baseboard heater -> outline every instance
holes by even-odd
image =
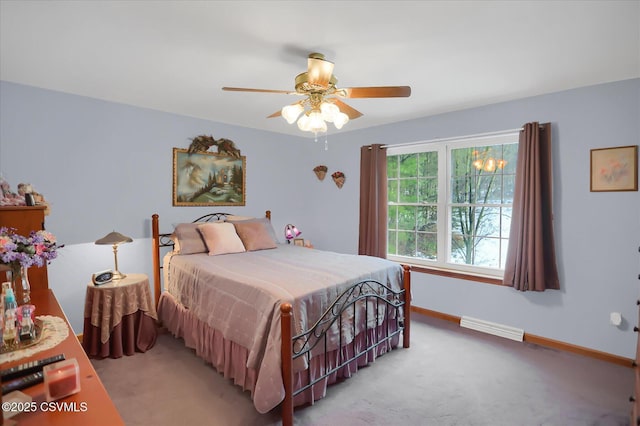
[[[469,317],[465,316],[462,316],[460,322],[460,326],[509,339],[522,342],[524,334],[524,330],[504,325]]]

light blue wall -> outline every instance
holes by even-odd
[[[297,224],[317,248],[354,253],[358,250],[359,146],[372,143],[390,144],[511,129],[530,121],[553,123],[556,241],[562,289],[538,294],[524,294],[508,288],[424,274],[414,273],[414,303],[421,307],[459,316],[465,315],[526,329],[528,333],[631,358],[635,352],[635,334],[632,329],[637,320],[638,276],[640,269],[640,193],[589,193],[589,149],[640,143],[640,80],[629,80],[466,110],[362,130],[328,135],[329,150],[307,138],[281,135],[44,90],[0,81],[0,170],[14,187],[20,182],[30,182],[52,203],[52,214],[47,217],[47,227],[67,245],[49,268],[50,282],[77,333],[81,332],[85,285],[92,271],[112,267],[111,248],[96,246],[91,242],[114,229],[134,237],[134,243],[120,247],[119,265],[122,272],[143,272],[151,275],[150,215],[159,212],[162,230],[169,231],[172,223],[188,220],[211,209],[171,207],[172,147],[187,147],[189,138],[204,132],[234,140],[247,158],[247,207],[222,209],[238,214],[258,215],[271,208],[277,233],[289,222]],[[345,186],[338,190],[329,176],[321,183],[310,170],[320,163],[329,166],[329,175],[338,169],[347,175]],[[620,328],[609,324],[609,312],[620,311],[626,320]]]
[[[635,355],[636,335],[632,330],[638,319],[640,256],[640,192],[589,192],[590,149],[640,144],[640,78],[535,97],[423,118],[334,136],[330,147],[340,151],[340,160],[356,185],[346,185],[340,195],[349,206],[341,206],[343,221],[331,235],[316,237],[322,245],[329,244],[329,239],[338,234],[338,238],[332,246],[335,250],[353,251],[358,230],[358,193],[357,178],[359,146],[373,143],[392,144],[519,128],[523,123],[535,121],[552,123],[554,166],[554,206],[557,256],[562,290],[540,293],[520,293],[509,288],[425,274],[413,274],[414,305],[457,316],[465,315],[485,320],[522,328],[528,333],[630,358]],[[620,312],[625,320],[619,328],[609,324],[610,312]],[[331,194],[322,194],[318,205],[331,206]],[[329,213],[325,208],[316,212],[317,218]]]

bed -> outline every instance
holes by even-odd
[[[215,369],[250,393],[256,410],[264,414],[281,404],[283,426],[293,424],[293,406],[308,405],[325,396],[327,386],[348,377],[401,343],[407,349],[410,343],[410,267],[376,257],[349,255],[278,243],[267,211],[264,218],[239,217],[224,213],[213,213],[184,224],[177,224],[172,233],[160,233],[159,215],[152,215],[154,283],[155,300],[160,321],[174,336],[184,339],[185,345],[195,349],[197,355],[212,364]]]

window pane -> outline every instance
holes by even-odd
[[[416,222],[418,231],[422,231],[437,232],[437,206],[421,206],[416,208],[417,214],[417,218]]]
[[[419,153],[418,162],[418,176],[423,177],[432,177],[437,178],[438,174],[438,153],[435,151],[429,152]]]
[[[417,196],[417,180],[413,179],[404,179],[399,181],[399,191],[398,198],[399,202],[404,203],[415,203],[418,201]]]
[[[451,172],[452,178],[456,177],[462,177],[467,176],[473,173],[472,163],[475,158],[475,149],[470,147],[471,148],[453,149],[451,151]]]
[[[477,213],[476,226],[477,224],[475,235],[478,236],[487,236],[500,237],[501,227],[501,220],[500,216],[501,208],[497,207],[483,207],[476,209]]]
[[[505,162],[503,170],[504,174],[515,174],[516,172],[517,155],[518,149],[518,143],[513,143],[515,144],[510,144],[502,145],[502,157]]]
[[[396,179],[389,179],[388,182],[388,201],[391,202],[398,202],[398,180]]]
[[[501,192],[502,194],[501,188],[502,184],[500,175],[494,173],[479,176],[478,181],[477,197],[476,203],[486,203],[497,204],[501,203],[502,197]]]
[[[397,229],[397,206],[389,206],[388,209],[388,228],[389,230],[393,230]]]
[[[454,263],[486,267],[491,268],[498,268],[500,260],[500,239],[483,237],[474,237],[458,238],[452,235],[452,244],[451,261]]]
[[[514,195],[515,185],[515,175],[503,175],[503,189],[502,194],[503,198],[502,202],[506,204],[512,204]]]
[[[398,229],[405,230],[409,230],[414,231],[416,228],[416,207],[412,206],[398,206]]]
[[[397,232],[393,231],[389,231],[388,236],[388,245],[387,250],[388,254],[394,255],[397,254],[396,248],[397,236]]]
[[[510,234],[510,229],[512,214],[512,207],[502,207],[501,230],[501,234],[502,238],[509,238]]]
[[[399,161],[399,178],[417,177],[417,154],[408,154],[404,155],[398,155]]]
[[[413,232],[403,232],[401,231],[397,233],[398,244],[397,242],[398,251],[397,255],[414,257],[416,252],[415,246],[415,242],[416,234]]]
[[[387,159],[387,176],[390,178],[394,178],[398,177],[398,156],[388,156]]]
[[[445,267],[452,267],[452,263],[462,265],[479,267],[478,272],[484,272],[488,269],[504,269],[506,248],[509,236],[517,159],[517,135],[501,138],[500,144],[491,144],[498,139],[484,138],[479,145],[470,145],[468,140],[436,142],[419,148],[430,151],[393,155],[397,161],[388,170],[389,186],[389,254],[411,257]],[[439,168],[438,155],[447,155],[448,168]],[[438,194],[439,184],[449,181],[446,194]],[[449,240],[448,254],[444,245],[438,246]],[[458,270],[470,271],[469,267]],[[505,140],[514,142],[504,144]]]
[[[418,201],[421,202],[428,202],[433,203],[437,202],[438,198],[438,184],[437,177],[433,178],[423,179],[418,180],[418,190],[419,194]]]
[[[477,176],[469,175],[451,180],[451,202],[456,204],[469,203],[476,203],[476,196]]]
[[[491,268],[499,268],[500,254],[500,240],[495,238],[477,238],[473,265]]]
[[[418,233],[417,250],[416,257],[432,260],[437,260],[437,234],[433,233]]]

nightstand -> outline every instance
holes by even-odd
[[[128,274],[125,278],[104,285],[96,286],[91,283],[87,285],[85,303],[83,339],[82,345],[89,358],[119,358],[125,355],[133,355],[137,352],[145,352],[155,345],[157,333],[156,325],[157,315],[152,299],[147,274]]]

